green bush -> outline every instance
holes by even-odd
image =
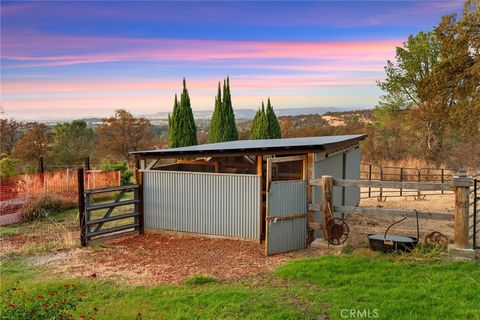
[[[78,303],[82,301],[82,293],[77,290],[73,284],[66,284],[58,290],[45,292],[45,291],[38,290],[31,292],[27,292],[21,288],[13,287],[8,289],[2,293],[2,303],[0,308],[1,314],[0,319],[19,320],[23,320],[27,319],[34,320],[61,320],[72,319]],[[98,312],[98,308],[93,308],[90,314],[82,314],[79,318],[86,319],[95,319],[94,313]]]
[[[0,178],[4,178],[16,176],[18,175],[18,173],[16,169],[17,163],[18,165],[19,160],[12,158],[8,156],[1,159],[0,160]]]
[[[206,276],[201,275],[197,275],[190,278],[185,281],[185,284],[190,285],[200,285],[213,283],[217,283],[218,281],[214,278]]]
[[[133,172],[129,171],[128,168],[128,164],[125,160],[121,162],[115,163],[106,163],[102,164],[101,169],[103,171],[107,172],[120,171],[121,173],[121,185],[127,185],[131,184],[131,179],[134,175]]]
[[[21,214],[22,222],[25,222],[49,217],[56,214],[72,208],[74,208],[78,205],[77,200],[73,198],[69,198],[56,195],[45,195],[40,197],[30,199],[21,210]]]

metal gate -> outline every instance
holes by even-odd
[[[268,255],[307,248],[307,196],[306,161],[305,157],[301,156],[288,157],[267,159],[267,203],[266,226],[265,254]],[[302,172],[303,180],[277,181],[270,182],[272,175],[272,164],[281,162],[283,163],[291,161],[303,161]]]
[[[143,233],[140,211],[139,190],[139,185],[128,185],[124,186],[106,188],[85,190],[80,198],[80,217],[81,243],[83,247],[95,242],[134,234]],[[116,193],[115,199],[108,201],[97,201],[96,198],[103,194],[111,194]],[[126,193],[133,193],[133,197],[128,197]]]
[[[480,219],[479,215],[480,207],[480,184],[478,179],[474,179],[473,190],[472,189],[473,195],[473,204],[472,202],[473,210],[472,236],[473,249],[476,250],[476,249],[480,249]]]

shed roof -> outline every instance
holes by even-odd
[[[317,152],[334,148],[343,148],[351,145],[355,145],[360,141],[366,138],[365,134],[359,135],[320,136],[313,137],[293,138],[254,140],[239,140],[219,143],[205,144],[176,148],[139,151],[130,152],[133,154],[141,157],[158,158],[171,158],[183,156],[218,156],[241,155],[264,154],[292,154],[300,152]]]

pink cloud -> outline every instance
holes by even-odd
[[[151,39],[99,37],[91,37],[83,36],[73,37],[50,35],[21,34],[11,35],[4,40],[3,58],[16,61],[12,68],[42,66],[60,66],[87,63],[130,61],[193,61],[247,59],[341,59],[352,61],[384,61],[386,57],[391,57],[395,47],[401,44],[402,40],[364,41],[245,41],[221,40],[167,39]]]

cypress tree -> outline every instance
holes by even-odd
[[[252,140],[261,139],[268,139],[268,132],[267,130],[268,126],[264,104],[262,101],[262,106],[257,112],[252,123],[252,125],[249,138]]]
[[[277,139],[281,137],[281,131],[279,123],[269,99],[268,98],[266,110],[263,101],[262,102],[261,109],[258,110],[252,122],[250,133],[250,140],[259,139]]]
[[[281,129],[277,118],[272,106],[269,98],[268,97],[266,112],[267,123],[267,127],[268,135],[270,139],[277,139],[281,138]]]
[[[168,114],[169,138],[169,146],[170,148],[174,148],[178,146],[179,144],[178,138],[179,140],[179,138],[177,121],[179,117],[179,106],[178,104],[177,95],[175,94],[173,110],[172,114]]]
[[[238,131],[236,127],[235,118],[232,105],[229,81],[228,76],[226,82],[224,79],[223,90],[223,100],[221,89],[219,84],[217,96],[215,100],[215,107],[209,130],[209,142],[212,143],[238,140]]]
[[[215,98],[215,106],[210,125],[209,130],[209,142],[212,143],[220,142],[222,141],[221,137],[222,129],[221,127],[222,123],[221,116],[222,118],[222,103],[221,92],[220,81],[218,84],[218,90],[217,95]]]
[[[235,117],[232,105],[231,93],[230,90],[229,77],[227,77],[226,84],[224,91],[224,107],[225,117],[224,132],[223,141],[227,141],[238,140],[238,131],[236,126]]]
[[[190,99],[186,85],[185,79],[183,79],[183,88],[179,104],[175,94],[174,109],[172,115],[169,115],[169,145],[171,148],[188,146],[197,144],[196,127],[191,106]]]

